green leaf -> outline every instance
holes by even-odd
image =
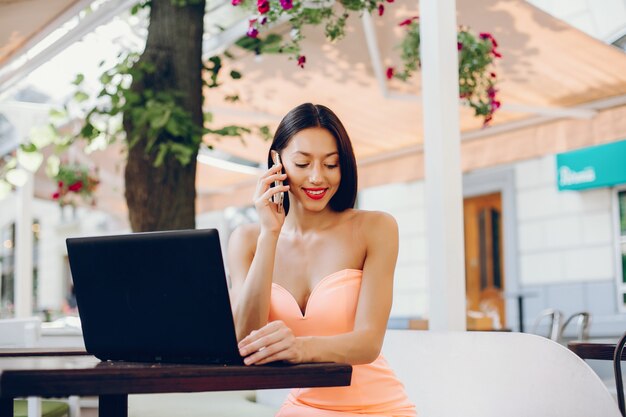
[[[61,162],[59,157],[55,155],[50,155],[52,156],[49,156],[46,162],[46,166],[45,171],[46,171],[46,175],[51,178],[55,178],[58,175]]]
[[[154,166],[156,167],[160,167],[163,163],[166,155],[168,151],[168,148],[166,144],[162,144],[159,146],[159,150],[154,162]]]
[[[240,72],[233,70],[230,73],[231,78],[237,80],[242,78],[242,74]]]
[[[71,83],[73,84],[77,86],[78,86],[83,82],[85,78],[83,74],[79,73],[80,74],[77,74],[73,82]]]
[[[80,103],[85,101],[90,97],[85,92],[81,91],[77,91],[74,95],[74,100]]]
[[[28,175],[25,170],[18,168],[9,170],[6,174],[6,181],[14,186],[19,187],[23,186],[28,180]]]
[[[204,121],[207,123],[212,123],[214,119],[214,116],[212,112],[205,112],[204,115]]]
[[[160,129],[164,127],[166,125],[170,118],[172,113],[170,109],[166,109],[162,114],[158,115],[157,115],[150,120],[150,124],[151,128],[156,129]]]
[[[36,149],[37,148],[27,150],[20,148],[17,152],[17,159],[20,166],[27,170],[31,172],[35,172],[39,167],[43,161],[43,154]]]

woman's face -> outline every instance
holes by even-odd
[[[316,127],[303,130],[294,135],[288,145],[281,153],[283,164],[290,186],[290,204],[301,204],[306,210],[319,211],[324,209],[338,189],[340,184],[341,178],[339,163],[339,156],[336,141],[332,134],[325,129]]]

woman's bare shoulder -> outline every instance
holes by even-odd
[[[260,225],[256,223],[249,223],[238,226],[232,233],[229,240],[229,251],[233,249],[241,253],[251,252],[255,254],[257,241],[260,233]]]
[[[358,226],[365,235],[373,233],[375,234],[380,233],[397,233],[398,227],[396,220],[391,214],[380,211],[360,210],[354,209],[351,210],[353,218]]]

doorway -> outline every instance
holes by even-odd
[[[504,298],[505,282],[503,259],[502,212],[502,197],[500,192],[471,197],[464,200],[465,267],[466,271],[466,291],[468,315],[468,330],[485,330],[506,328],[505,296]]]

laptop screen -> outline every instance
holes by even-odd
[[[144,233],[67,239],[68,253],[86,350],[103,360],[233,363],[240,363],[218,232],[212,229]]]

